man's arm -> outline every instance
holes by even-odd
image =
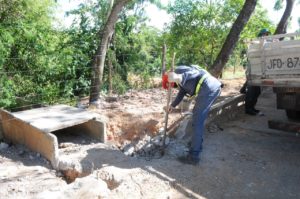
[[[175,99],[171,104],[172,107],[176,107],[183,99],[186,93],[181,87]]]

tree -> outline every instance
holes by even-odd
[[[0,78],[0,107],[11,108],[26,105],[46,103],[52,103],[56,100],[61,99],[68,99],[71,94],[65,90],[68,86],[64,79],[65,75],[69,69],[65,66],[70,64],[70,60],[69,47],[61,47],[66,38],[64,33],[60,32],[52,28],[52,14],[54,5],[52,0],[0,0],[0,69],[1,73]]]
[[[92,67],[93,73],[91,78],[91,82],[90,97],[89,102],[91,103],[98,100],[99,98],[99,94],[102,83],[104,64],[109,41],[114,31],[114,27],[117,21],[118,17],[118,15],[121,11],[123,7],[131,1],[132,0],[117,0],[114,4],[108,18],[106,23],[103,29],[99,35],[101,37],[101,41],[98,47],[92,63]]]
[[[295,1],[296,0],[286,0],[286,7],[284,12],[281,18],[279,23],[278,24],[274,34],[283,34],[287,32],[287,26],[292,12]],[[275,9],[280,9],[281,7],[282,0],[277,0],[277,1],[275,5]]]
[[[168,46],[171,50],[179,52],[177,59],[180,64],[187,64],[196,63],[205,67],[209,68],[212,64],[217,55],[219,49],[220,49],[226,35],[230,28],[229,24],[232,24],[242,6],[241,1],[231,0],[218,0],[214,1],[192,0],[177,0],[174,4],[170,5],[168,12],[173,15],[174,20],[172,22],[170,26],[170,34],[166,33]]]
[[[242,9],[239,14],[239,15],[233,25],[222,47],[222,48],[213,64],[211,72],[213,76],[219,77],[222,72],[222,70],[226,64],[229,59],[229,57],[238,41],[240,34],[247,23],[251,15],[255,9],[257,2],[257,0],[246,0]]]

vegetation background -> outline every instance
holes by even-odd
[[[101,32],[106,23],[111,7],[111,1],[103,0],[93,0],[84,2],[76,9],[65,14],[76,16],[71,26],[67,28],[58,27],[53,25],[56,19],[54,14],[57,4],[54,0],[0,0],[0,107],[11,110],[57,103],[69,103],[74,104],[78,99],[90,95],[93,78],[93,60],[101,40]],[[100,88],[102,94],[123,94],[129,89],[141,89],[153,87],[152,78],[161,76],[162,60],[162,45],[167,44],[167,67],[171,62],[172,53],[176,52],[176,64],[196,64],[210,70],[233,24],[246,1],[240,0],[216,0],[212,1],[196,0],[176,0],[167,6],[163,6],[159,1],[149,1],[162,9],[166,9],[174,18],[163,31],[146,25],[145,4],[149,0],[129,1],[119,15],[118,20],[114,27],[114,32],[109,42],[104,64],[103,81]],[[254,12],[240,36],[237,44],[226,65],[225,70],[231,71],[227,75],[239,71],[237,75],[242,75],[242,71],[246,64],[246,40],[256,37],[258,32],[262,27],[267,28],[274,32],[276,27],[267,16],[267,12],[258,2]],[[275,9],[282,9],[282,1],[274,1]]]

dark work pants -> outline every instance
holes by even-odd
[[[245,108],[246,112],[247,110],[249,111],[254,110],[255,106],[257,102],[257,100],[261,92],[261,88],[258,86],[251,86],[247,85],[246,93],[245,98]]]
[[[203,135],[204,131],[205,121],[207,118],[210,109],[213,103],[220,94],[220,82],[218,82],[215,78],[211,77],[207,77],[204,81],[199,93],[196,98],[196,102],[193,111],[192,123],[193,133],[191,147],[189,153],[192,157],[193,159],[198,160],[200,159],[199,155],[202,150]]]

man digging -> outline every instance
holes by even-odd
[[[183,99],[185,95],[189,97],[196,96],[196,102],[193,109],[192,124],[192,140],[188,155],[184,156],[178,158],[181,163],[196,165],[199,164],[200,158],[200,154],[202,150],[202,146],[204,129],[204,124],[209,112],[210,108],[215,100],[220,94],[221,88],[221,82],[211,75],[205,70],[194,65],[190,66],[177,66],[174,72],[168,72],[168,82],[175,82],[178,88],[179,88],[179,92],[167,111],[172,111]]]

